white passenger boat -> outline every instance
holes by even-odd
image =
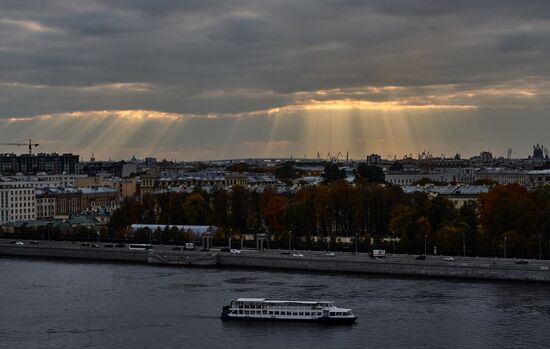
[[[221,320],[272,320],[295,321],[324,322],[322,323],[354,323],[357,318],[350,309],[336,307],[333,302],[323,301],[293,301],[273,300],[261,298],[240,298],[231,301],[230,305],[224,306],[221,315]]]

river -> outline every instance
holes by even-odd
[[[362,348],[366,347],[429,348],[511,348],[524,347],[541,348],[550,346],[550,285],[533,283],[490,282],[294,272],[163,267],[143,265],[96,263],[0,258],[0,348],[263,348]],[[235,297],[260,297],[279,299],[322,299],[335,301],[336,305],[352,308],[359,318],[355,325],[333,326],[307,323],[237,322],[222,322],[219,318],[222,306]]]

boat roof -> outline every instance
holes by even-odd
[[[305,304],[321,304],[334,303],[330,301],[297,301],[291,300],[287,301],[281,300],[272,300],[264,298],[239,298],[234,301],[241,302],[262,303],[260,302],[268,303],[272,303],[279,304],[284,303]]]

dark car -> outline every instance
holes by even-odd
[[[40,243],[37,241],[32,241],[29,243],[35,245],[38,244]]]
[[[85,242],[80,245],[86,247],[90,246],[91,245],[87,242]]]
[[[524,260],[519,260],[515,262],[515,264],[519,264],[523,265],[528,264],[528,261]]]
[[[285,251],[281,252],[281,255],[290,255],[291,254],[290,251]]]
[[[220,252],[230,252],[230,248],[226,247],[222,248],[221,247]]]
[[[173,246],[172,250],[176,251],[180,251],[183,249],[180,247],[176,247],[178,246],[174,247]]]
[[[113,244],[106,244],[104,245],[103,246],[103,247],[110,248],[114,247],[113,246]]]
[[[420,255],[416,257],[415,256],[415,260],[426,260],[426,256],[424,255]]]
[[[122,243],[118,243],[114,246],[117,248],[124,248],[125,246],[126,245]]]
[[[91,247],[94,248],[98,248],[101,247],[97,244],[92,244]]]
[[[18,241],[16,240],[12,240],[8,243],[13,244],[14,244]]]

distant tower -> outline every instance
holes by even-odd
[[[543,146],[542,146],[537,143],[534,147],[533,145],[533,154],[532,159],[535,159],[540,160],[544,159],[544,153]]]
[[[90,160],[90,162],[95,162],[95,158],[94,154],[92,154]]]

